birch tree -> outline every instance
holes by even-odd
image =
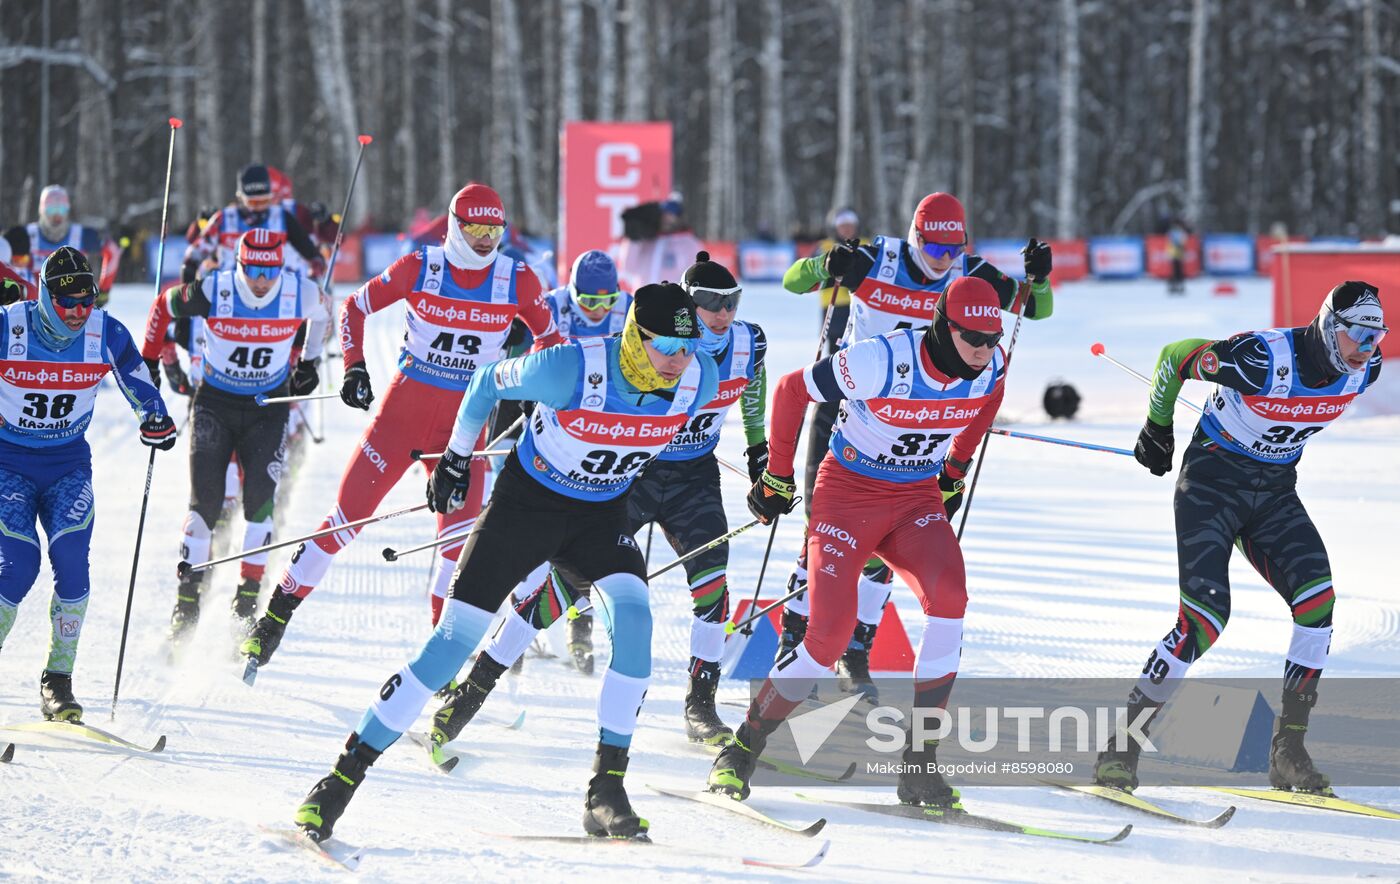
[[[859,20],[857,4],[837,0],[840,21],[839,50],[836,93],[837,97],[835,165],[834,185],[829,209],[834,210],[851,204],[853,198],[855,114],[856,41]]]
[[[760,216],[775,231],[781,230],[791,221],[792,197],[787,173],[788,159],[785,148],[783,25],[782,0],[764,0],[765,27],[759,59],[762,77],[761,94],[761,124],[762,170],[761,181],[765,196]]]
[[[1059,134],[1058,141],[1059,155],[1056,212],[1056,236],[1062,239],[1075,237],[1078,218],[1078,163],[1080,54],[1078,0],[1060,0],[1062,47],[1059,86]]]
[[[1209,0],[1193,0],[1189,44],[1188,83],[1186,141],[1186,192],[1184,214],[1190,224],[1199,226],[1205,223],[1203,127],[1206,97],[1205,92],[1205,53],[1209,11],[1208,6]]]

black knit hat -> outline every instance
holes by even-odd
[[[722,291],[734,289],[738,284],[730,271],[721,264],[711,260],[708,251],[699,251],[696,256],[696,263],[686,270],[683,276],[683,285],[687,291],[698,288]]]
[[[668,281],[645,285],[636,290],[632,309],[634,319],[639,327],[649,335],[658,337],[699,338],[700,334],[695,305],[691,298],[681,286]]]

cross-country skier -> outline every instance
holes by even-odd
[[[622,331],[632,302],[632,295],[621,290],[616,265],[608,254],[600,250],[587,250],[576,257],[572,265],[568,284],[551,290],[546,296],[560,335],[569,340],[615,335]],[[592,672],[592,613],[586,610],[569,622],[571,652],[582,669]],[[493,425],[493,432],[510,425],[521,413],[521,404],[513,401],[503,401],[497,411]],[[520,600],[531,594],[544,576],[532,575],[533,579],[516,588]],[[548,573],[548,566],[543,566],[541,575]],[[522,657],[516,657],[517,670]]]
[[[289,413],[288,403],[259,404],[257,396],[304,396],[316,388],[326,316],[315,284],[284,267],[284,235],[257,227],[240,236],[234,271],[214,271],[199,281],[173,286],[156,299],[149,312],[142,354],[154,376],[170,322],[199,318],[203,331],[191,345],[193,359],[201,363],[203,379],[191,403],[190,510],[184,524],[180,551],[182,560],[197,564],[210,558],[211,540],[225,501],[225,476],[231,455],[236,454],[244,475],[243,504],[246,528],[243,549],[253,549],[271,542],[275,496],[283,465],[283,448]],[[236,638],[241,642],[253,626],[267,553],[244,557],[233,605]],[[201,569],[181,576],[171,620],[171,639],[178,645],[187,640],[200,615],[200,597],[207,572]],[[295,367],[290,364],[293,351],[305,340]]]
[[[322,529],[368,517],[411,465],[413,449],[439,451],[446,445],[464,391],[477,369],[496,360],[513,320],[519,315],[542,348],[559,340],[537,277],[520,263],[501,257],[497,251],[506,216],[498,194],[485,184],[473,183],[461,189],[448,204],[452,218],[444,246],[425,246],[401,258],[342,303],[339,322],[345,372],[340,396],[348,406],[368,410],[375,399],[362,347],[365,317],[402,301],[405,307],[405,341],[395,374],[375,416],[353,452],[342,479],[335,505],[321,525]],[[324,578],[336,554],[356,538],[358,527],[300,544],[242,651],[258,666],[266,665],[278,646],[294,611]],[[482,460],[472,462],[477,493],[462,508],[437,514],[439,536],[460,533],[476,518],[480,505]],[[441,546],[433,580],[432,604],[435,619],[441,607],[463,541]],[[423,462],[431,472],[434,461]]]
[[[768,461],[764,422],[766,404],[765,335],[758,325],[735,319],[742,290],[729,271],[702,251],[683,277],[683,286],[696,304],[701,334],[699,351],[715,359],[719,374],[718,395],[703,407],[632,486],[627,503],[628,533],[635,535],[643,525],[658,523],[677,554],[684,555],[729,532],[715,452],[727,411],[738,402],[748,444],[746,453],[751,481],[757,481]],[[694,610],[685,715],[687,737],[696,742],[719,745],[733,736],[718,715],[715,706],[728,610],[728,544],[722,544],[684,563]],[[435,716],[434,740],[440,745],[455,739],[476,713],[502,673],[524,652],[538,631],[551,625],[589,587],[561,563],[538,589],[520,605],[478,659],[470,673]]]
[[[185,252],[181,280],[188,283],[212,270],[233,270],[238,240],[247,231],[258,227],[283,234],[294,252],[287,255],[287,266],[317,278],[325,271],[325,261],[306,230],[293,213],[283,206],[274,192],[270,172],[264,164],[245,166],[238,174],[235,201],[209,215],[201,226],[199,235],[191,241]]]
[[[103,307],[118,272],[122,249],[102,231],[73,222],[70,198],[65,188],[54,183],[44,187],[40,194],[37,220],[11,230],[21,235],[15,238],[8,230],[5,236],[24,248],[16,248],[11,263],[16,263],[22,275],[31,282],[36,282],[38,270],[46,259],[59,248],[66,245],[77,249],[89,259],[89,265],[101,268],[97,278],[99,297],[96,306]]]
[[[732,741],[716,759],[708,781],[711,789],[741,799],[749,795],[750,779],[768,737],[845,652],[857,615],[861,567],[870,555],[879,555],[917,595],[926,618],[915,668],[915,714],[945,707],[958,666],[967,598],[963,557],[949,520],[960,504],[963,479],[975,450],[1000,405],[1004,392],[1005,355],[1001,349],[1001,299],[992,285],[978,277],[956,278],[937,299],[933,323],[920,333],[907,328],[860,341],[778,381],[773,402],[769,464],[747,499],[754,514],[767,522],[791,509],[794,494],[793,461],[801,420],[809,402],[842,401],[844,410],[818,474],[807,544],[811,616],[802,642],[779,657]],[[936,743],[906,747],[898,788],[900,801],[949,807],[956,795],[936,770]]]
[[[446,452],[431,476],[428,492],[432,508],[441,512],[460,505],[473,484],[470,451],[497,400],[513,399],[537,402],[523,439],[514,449],[466,545],[443,616],[422,651],[384,684],[330,773],[315,785],[296,814],[295,822],[317,840],[328,838],[370,765],[413,724],[428,699],[456,673],[486,633],[500,604],[523,577],[545,560],[564,562],[605,596],[611,613],[613,653],[598,703],[600,736],[585,804],[584,829],[591,835],[622,837],[644,836],[649,824],[634,813],[623,785],[629,746],[651,674],[651,619],[643,558],[628,524],[626,497],[633,480],[714,397],[719,386],[714,361],[693,351],[701,334],[694,304],[678,284],[662,283],[639,288],[622,336],[586,339],[495,364],[472,378]]]
[[[870,245],[859,245],[850,240],[816,256],[796,262],[784,275],[784,287],[793,292],[812,291],[835,280],[850,293],[850,314],[843,340],[846,345],[897,329],[924,330],[934,321],[934,308],[942,292],[957,279],[967,276],[982,279],[994,287],[1003,310],[1016,310],[1016,282],[979,256],[969,255],[964,207],[953,195],[933,192],[919,202],[905,237],[876,236]],[[890,590],[891,571],[879,558],[870,558],[862,572],[856,626],[837,672],[848,685],[874,694],[869,672],[869,656]],[[1024,270],[1032,289],[1023,309],[1026,318],[1036,320],[1051,316],[1054,298],[1048,278],[1053,262],[1049,245],[1031,238],[1024,250]],[[805,483],[808,523],[815,503],[815,480],[837,417],[838,403],[826,400],[814,408],[808,431]],[[807,601],[803,594],[784,606],[779,658],[800,643],[806,627]],[[790,592],[804,587],[808,574],[805,541],[787,585]]]
[[[1224,340],[1186,339],[1165,346],[1158,360],[1145,424],[1134,449],[1135,459],[1158,477],[1170,471],[1174,450],[1173,407],[1186,379],[1216,383],[1183,460],[1174,498],[1181,600],[1176,625],[1154,648],[1129,699],[1129,721],[1155,714],[1180,684],[1189,667],[1217,642],[1230,614],[1229,558],[1236,544],[1290,606],[1294,628],[1284,667],[1281,715],[1276,719],[1270,754],[1269,780],[1275,788],[1314,792],[1328,790],[1328,778],[1317,771],[1303,742],[1331,642],[1334,590],[1327,550],[1296,492],[1297,465],[1307,441],[1347,410],[1354,399],[1377,380],[1383,363],[1379,345],[1387,331],[1376,286],[1348,280],[1329,292],[1316,318],[1306,327],[1245,332]],[[1136,787],[1140,744],[1101,753],[1094,774],[1097,783],[1130,791]]]
[[[141,420],[140,433],[143,444],[166,450],[174,445],[176,429],[126,327],[95,305],[98,295],[97,280],[88,261],[78,249],[64,245],[48,256],[40,270],[38,301],[20,301],[0,310],[0,332],[5,348],[0,354],[0,646],[14,624],[18,607],[38,577],[42,550],[35,521],[44,527],[55,585],[50,610],[52,637],[48,659],[40,679],[41,711],[46,719],[79,721],[83,711],[72,692],[72,674],[90,591],[89,556],[95,509],[90,449],[86,437],[101,379],[113,370],[119,388]]]

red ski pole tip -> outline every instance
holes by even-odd
[[[370,144],[373,140],[372,136],[365,134],[357,136],[358,142],[362,145],[366,145]]]
[[[177,129],[182,126],[182,120],[176,117],[170,117],[169,120],[169,124],[171,128]]]
[[[1100,342],[1096,342],[1091,347],[1091,353],[1096,356],[1102,356],[1105,351],[1104,345]]]

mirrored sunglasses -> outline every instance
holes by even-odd
[[[945,244],[922,242],[922,249],[924,254],[936,260],[948,258],[955,258],[962,254],[965,248],[965,244]]]
[[[698,308],[714,312],[728,311],[732,312],[736,311],[742,292],[742,288],[736,287],[732,289],[717,290],[698,288],[693,288],[688,291]]]
[[[283,269],[282,266],[254,265],[244,265],[243,269],[247,277],[251,279],[275,279],[279,277]]]
[[[467,223],[458,219],[458,225],[462,232],[468,236],[475,238],[484,238],[497,239],[503,235],[505,229],[505,225],[495,225],[479,223]]]

